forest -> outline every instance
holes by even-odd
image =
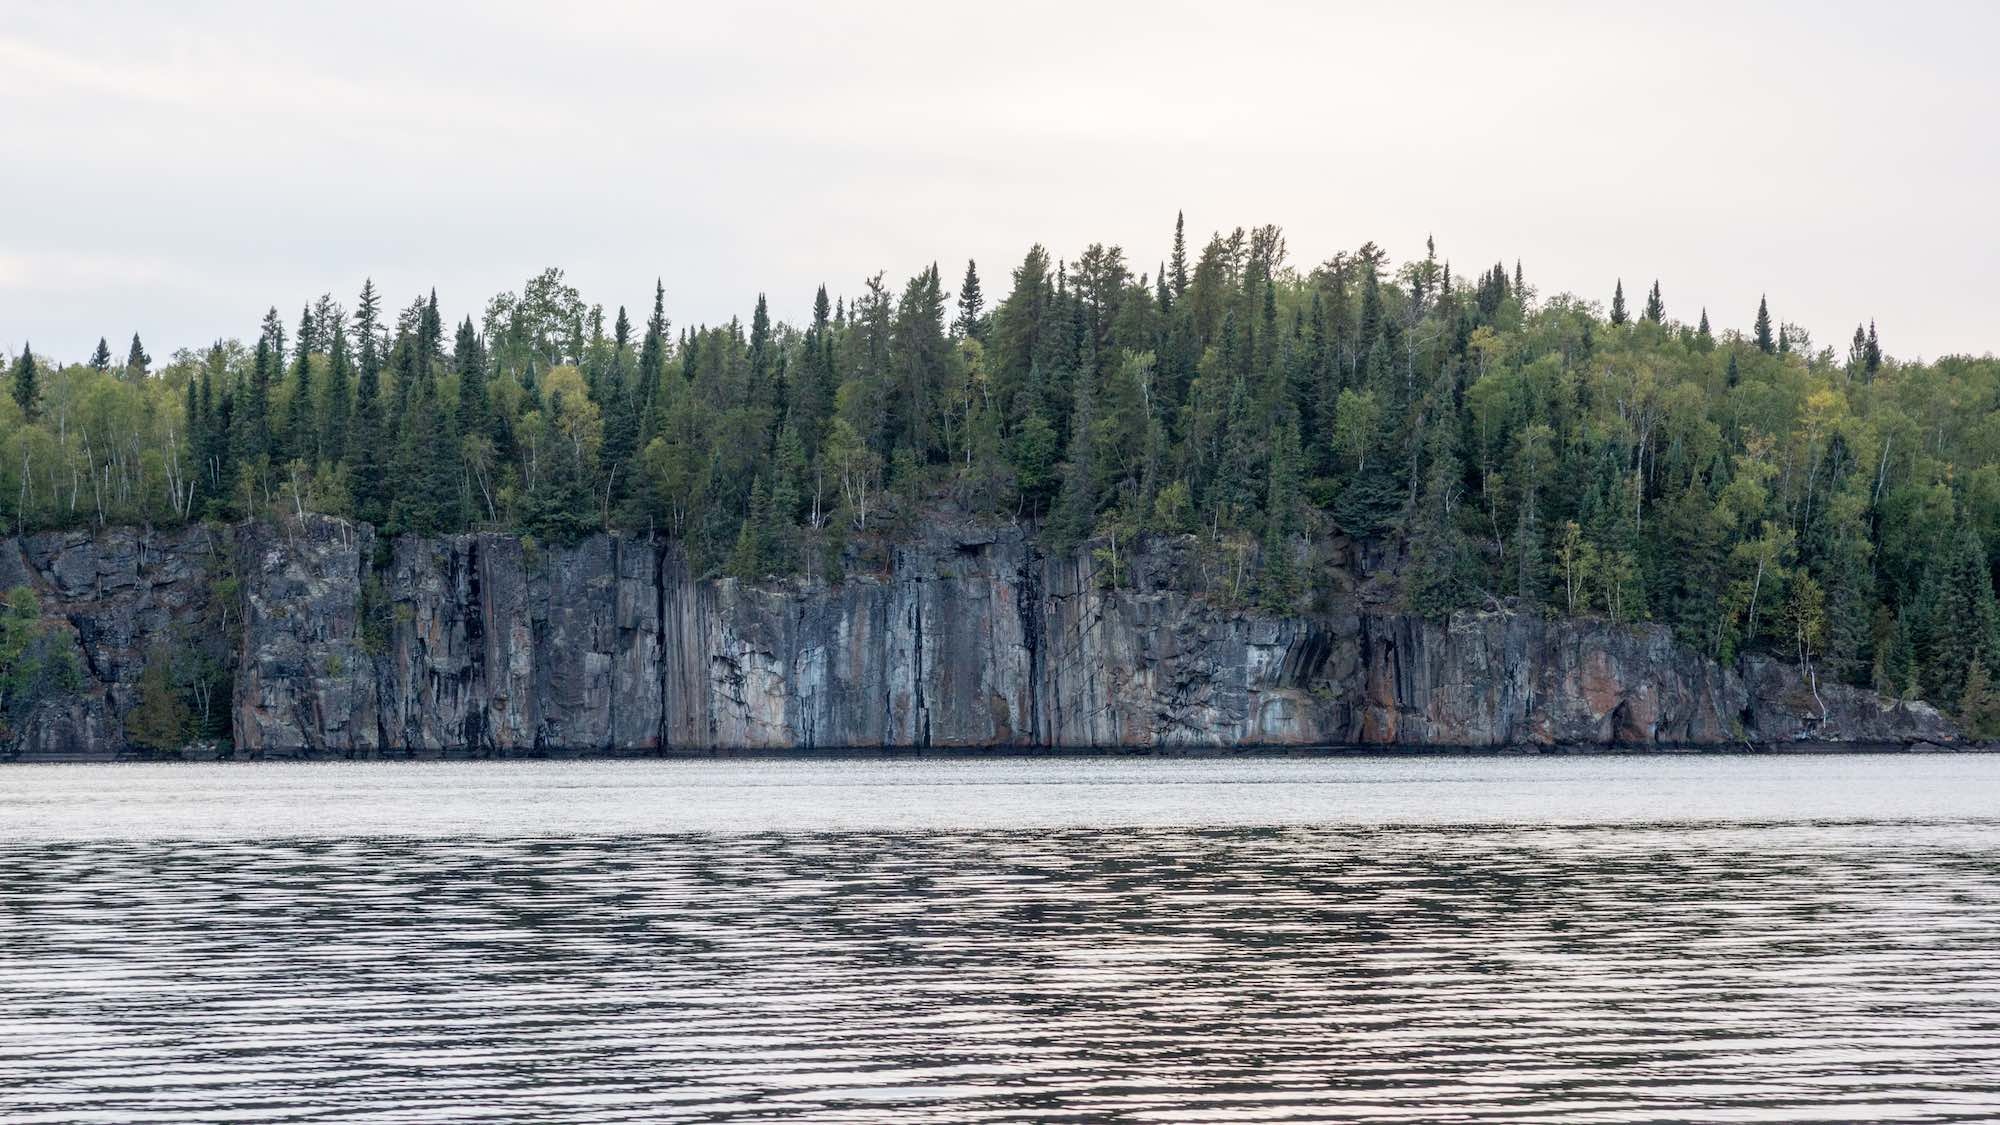
[[[1334,596],[1324,561],[1335,540],[1385,545],[1403,608],[1433,617],[1498,601],[1531,611],[1667,623],[1683,643],[1724,661],[1748,650],[1776,652],[1818,675],[1936,702],[1982,733],[2000,734],[2000,699],[1988,684],[1999,639],[1992,579],[2000,526],[2000,360],[1964,357],[1905,363],[1887,355],[1872,323],[1823,345],[1761,303],[1741,330],[1669,307],[1657,281],[1630,300],[1618,279],[1606,301],[1537,293],[1518,262],[1458,271],[1434,249],[1398,265],[1374,242],[1309,265],[1293,262],[1279,227],[1238,228],[1193,246],[1177,220],[1168,257],[1137,273],[1121,247],[1095,244],[1066,259],[1034,245],[993,291],[972,262],[952,285],[935,264],[896,288],[879,272],[840,297],[820,287],[804,325],[773,322],[761,294],[746,322],[676,327],[661,287],[633,312],[589,303],[552,268],[449,325],[434,291],[393,309],[370,281],[348,307],[331,295],[264,316],[250,343],[227,339],[156,362],[135,334],[121,360],[105,340],[85,362],[62,363],[26,347],[6,358],[12,393],[0,397],[0,519],[13,532],[116,524],[168,525],[320,512],[367,521],[391,534],[497,529],[558,543],[613,528],[674,539],[700,574],[831,583],[939,508],[1032,524],[1044,549],[1094,551],[1104,584],[1126,581],[1119,562],[1143,537],[1190,536],[1215,577],[1207,596],[1274,612],[1312,612]]]

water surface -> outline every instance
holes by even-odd
[[[51,766],[0,769],[0,1106],[4,1122],[291,1121],[1980,1121],[2000,1113],[2000,756],[1689,757],[1685,758],[1077,759]]]

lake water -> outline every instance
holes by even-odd
[[[849,760],[50,766],[0,768],[0,1122],[843,1121],[1417,1122],[1990,1121],[2000,1116],[2000,755],[1735,757]]]

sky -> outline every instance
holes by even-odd
[[[1373,239],[1400,261],[1421,256],[1426,235],[1464,273],[1520,259],[1532,286],[1606,301],[1620,277],[1634,301],[1658,278],[1671,316],[1746,329],[1764,292],[1775,316],[1842,350],[1856,322],[1873,318],[1890,353],[1909,358],[2000,349],[2000,66],[2000,4],[1766,4],[1298,3],[651,3],[103,3],[9,4],[0,26],[0,348],[80,361],[103,335],[120,358],[136,329],[156,359],[224,336],[251,337],[271,304],[287,317],[326,290],[347,304],[371,275],[394,308],[434,286],[452,321],[553,264],[592,302],[645,309],[659,277],[675,324],[723,322],[768,292],[774,316],[799,322],[819,284],[852,295],[878,269],[895,284],[935,261],[953,283],[976,258],[991,302],[1031,242],[1069,258],[1094,241],[1123,245],[1136,271],[1165,257],[1178,210],[1197,245],[1216,229],[1279,223],[1300,269]]]

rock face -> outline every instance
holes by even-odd
[[[1406,746],[1722,746],[1779,742],[1900,744],[1955,741],[1952,725],[1925,704],[1890,703],[1857,688],[1806,682],[1794,666],[1758,657],[1728,669],[1677,647],[1666,629],[1496,611],[1461,613],[1445,624],[1354,606],[1307,618],[1225,609],[1197,594],[1184,545],[1160,543],[1122,562],[1123,588],[1103,590],[1091,559],[1038,556],[1021,529],[939,525],[895,549],[883,572],[815,586],[692,579],[675,548],[638,537],[600,535],[571,548],[537,548],[514,536],[470,535],[380,543],[370,529],[323,517],[216,532],[74,534],[11,540],[0,554],[0,582],[36,587],[48,618],[74,630],[87,662],[84,691],[39,705],[15,752],[112,757],[128,752],[122,724],[148,646],[218,619],[237,628],[231,704],[236,747],[258,753],[630,751],[870,747],[1104,747],[1371,744]]]
[[[53,641],[77,657],[81,691],[40,701],[13,733],[12,745],[1,750],[26,758],[109,757],[129,749],[122,719],[139,701],[139,681],[149,653],[160,650],[191,651],[209,628],[233,632],[241,626],[228,599],[231,545],[227,536],[198,526],[166,532],[116,528],[96,536],[79,531],[0,539],[0,591],[24,585],[35,592]],[[229,708],[226,686],[207,702],[215,709]]]

